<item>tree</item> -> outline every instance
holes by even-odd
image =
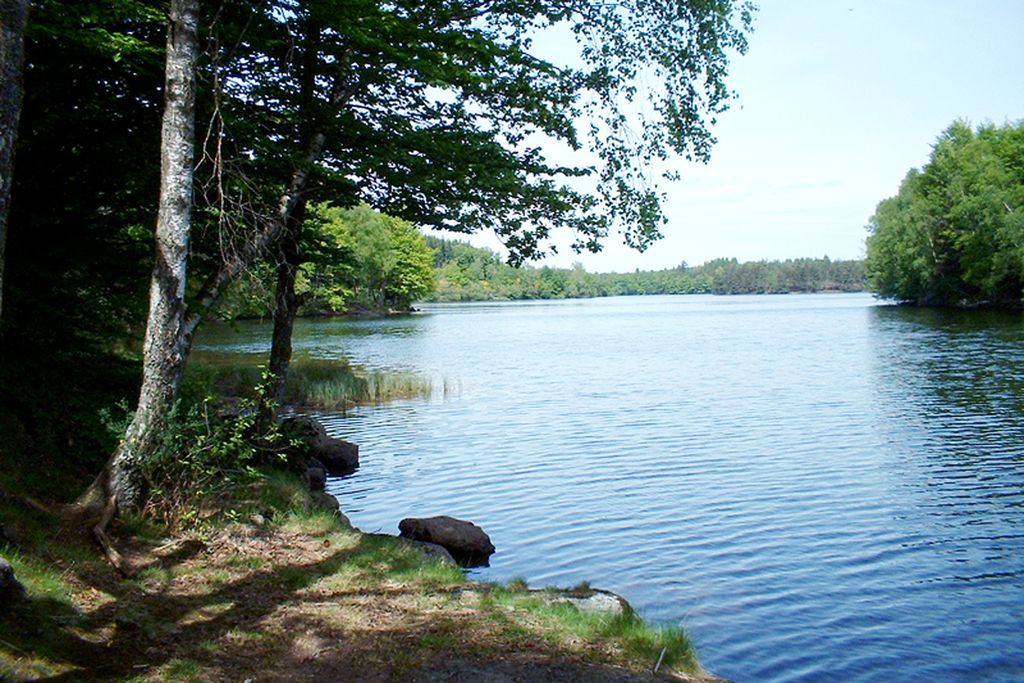
[[[535,256],[554,228],[573,229],[576,249],[598,250],[611,226],[618,226],[626,242],[641,250],[660,235],[661,209],[648,166],[673,152],[706,161],[713,140],[708,127],[730,98],[724,82],[728,48],[744,51],[751,6],[726,0],[711,2],[625,2],[614,5],[590,2],[399,2],[383,7],[373,3],[295,2],[264,14],[264,29],[285,31],[299,38],[285,43],[249,41],[261,52],[238,58],[228,69],[237,100],[284,120],[333,120],[333,134],[326,139],[320,175],[342,180],[337,191],[420,224],[468,232],[490,227],[502,238],[515,262]],[[532,32],[545,25],[566,25],[581,43],[581,68],[552,64],[530,54]],[[595,167],[550,165],[538,148],[525,144],[531,135],[549,136],[577,150],[587,145],[601,162]],[[274,375],[287,367],[287,340],[294,315],[294,294],[279,290],[271,368]],[[296,265],[282,259],[280,285],[293,288]],[[270,166],[280,149],[263,147],[247,154]],[[593,175],[595,190],[583,193],[565,181]],[[288,68],[266,69],[267,64],[287,64],[289,59],[301,65],[296,78]],[[642,77],[657,83],[647,93],[637,90]],[[576,128],[583,117],[590,123],[583,137]],[[289,130],[271,138],[290,139]],[[314,83],[328,85],[315,93]]]
[[[259,259],[276,252],[282,235],[302,227],[302,207],[313,199],[329,198],[346,207],[365,199],[371,206],[415,223],[461,231],[494,229],[518,261],[537,254],[556,227],[574,231],[577,249],[596,249],[613,228],[638,249],[656,239],[663,215],[651,164],[673,153],[704,160],[713,141],[709,127],[731,97],[724,84],[729,50],[744,51],[751,10],[747,3],[732,1],[629,0],[615,4],[592,2],[440,0],[392,3],[278,0],[261,4],[222,2],[202,21],[208,53],[197,101],[208,124],[200,159],[210,181],[201,181],[191,268],[199,287],[189,288],[188,307],[179,311],[178,290],[171,299],[172,317],[153,327],[160,338],[146,344],[168,363],[144,381],[142,393],[163,405],[142,404],[135,425],[97,485],[121,504],[132,503],[132,450],[144,449],[160,416],[169,412],[195,330],[226,288]],[[580,41],[579,64],[557,65],[531,54],[532,32],[548,24],[566,26]],[[542,135],[593,155],[574,165],[551,162],[533,140]],[[299,253],[281,242],[282,263]],[[155,268],[179,271],[160,259]],[[114,9],[139,3],[119,0]]]
[[[24,57],[24,31],[29,0],[4,0],[0,6],[0,320],[2,315],[6,234],[15,144],[22,100],[22,73]]]
[[[198,26],[199,0],[172,0],[169,17],[166,57],[165,101],[161,139],[161,177],[158,218],[155,235],[156,251],[150,287],[149,310],[143,350],[143,379],[138,405],[122,442],[100,474],[78,502],[87,509],[103,508],[103,516],[94,531],[114,561],[117,557],[104,535],[104,528],[118,509],[134,504],[141,494],[138,459],[154,449],[176,397],[188,351],[185,314],[186,275],[192,210],[196,71],[199,53]]]
[[[349,233],[352,250],[354,279],[351,284],[356,305],[373,310],[407,310],[413,301],[429,293],[434,287],[433,255],[424,238],[415,227],[406,221],[379,213],[367,205],[363,205],[344,211],[322,207],[322,217],[329,221],[341,223],[341,228]]]
[[[909,171],[896,196],[881,201],[869,225],[867,269],[873,290],[883,296],[924,305],[973,305],[1020,306],[1024,301],[1024,169],[1019,162],[1024,151],[1024,124],[984,125],[973,131],[964,121],[957,121],[941,134],[925,167]]]

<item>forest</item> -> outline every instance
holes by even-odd
[[[735,259],[718,259],[693,267],[684,264],[672,269],[626,273],[590,273],[579,264],[570,269],[525,264],[515,267],[493,251],[461,241],[423,235],[409,223],[378,213],[364,205],[347,210],[324,206],[314,207],[306,225],[306,262],[297,270],[296,283],[299,316],[383,314],[409,312],[415,302],[442,302],[581,298],[616,296],[706,294],[761,294],[866,291],[867,284],[863,261],[808,258],[740,263]],[[215,314],[223,320],[242,318],[271,318],[274,309],[273,272],[265,267],[252,270],[226,293]]]
[[[850,292],[865,291],[866,283],[863,261],[802,258],[782,261],[739,262],[735,259],[717,259],[698,266],[681,265],[671,269],[625,273],[589,273],[579,264],[571,269],[525,267],[515,268],[508,265],[495,252],[461,242],[429,237],[426,242],[434,249],[437,274],[437,288],[427,301],[507,300],[674,294],[756,294],[834,291]]]
[[[880,295],[895,300],[933,306],[1022,307],[1024,299],[1024,121],[1002,125],[986,124],[973,129],[964,121],[956,121],[939,136],[925,166],[909,170],[896,195],[880,202],[870,222],[867,244],[867,272],[872,289]]]

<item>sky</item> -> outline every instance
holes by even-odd
[[[601,254],[575,254],[568,247],[571,238],[564,234],[558,254],[540,263],[564,268],[579,260],[590,272],[648,270],[699,264],[717,257],[735,257],[741,261],[829,256],[834,259],[863,258],[867,224],[879,201],[895,194],[908,170],[925,164],[938,135],[959,117],[975,125],[1024,120],[1024,0],[759,0],[747,55],[733,55],[728,84],[739,96],[713,129],[718,141],[708,165],[679,161],[668,166],[681,173],[681,180],[662,185],[667,194],[665,237],[642,254],[622,245],[618,235],[609,235]],[[503,251],[492,234],[471,236],[471,243]]]

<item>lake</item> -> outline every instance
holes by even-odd
[[[340,358],[372,368],[411,370],[434,378],[435,397],[323,417],[330,432],[361,444],[362,468],[328,485],[353,523],[364,530],[394,532],[402,517],[448,514],[481,524],[498,548],[490,567],[472,572],[481,579],[525,578],[532,587],[586,582],[623,594],[647,619],[686,627],[707,670],[738,681],[1024,680],[1024,316],[1008,313],[923,311],[880,305],[867,295],[640,297],[547,302],[429,305],[415,316],[369,320],[305,320],[297,325],[295,351],[315,357]],[[207,329],[197,348],[257,352],[269,348],[269,324],[245,323]]]

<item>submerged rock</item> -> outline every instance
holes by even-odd
[[[480,566],[487,566],[490,555],[494,553],[495,549],[488,535],[478,526],[470,522],[446,516],[438,516],[429,518],[407,518],[400,521],[399,528],[403,538],[440,545],[449,552],[460,565],[469,567]]]
[[[604,614],[612,616],[629,615],[633,610],[629,603],[622,597],[612,592],[606,590],[585,587],[572,589],[543,589],[531,592],[539,595],[546,602],[553,604],[570,604],[576,607],[580,612],[588,614]]]

